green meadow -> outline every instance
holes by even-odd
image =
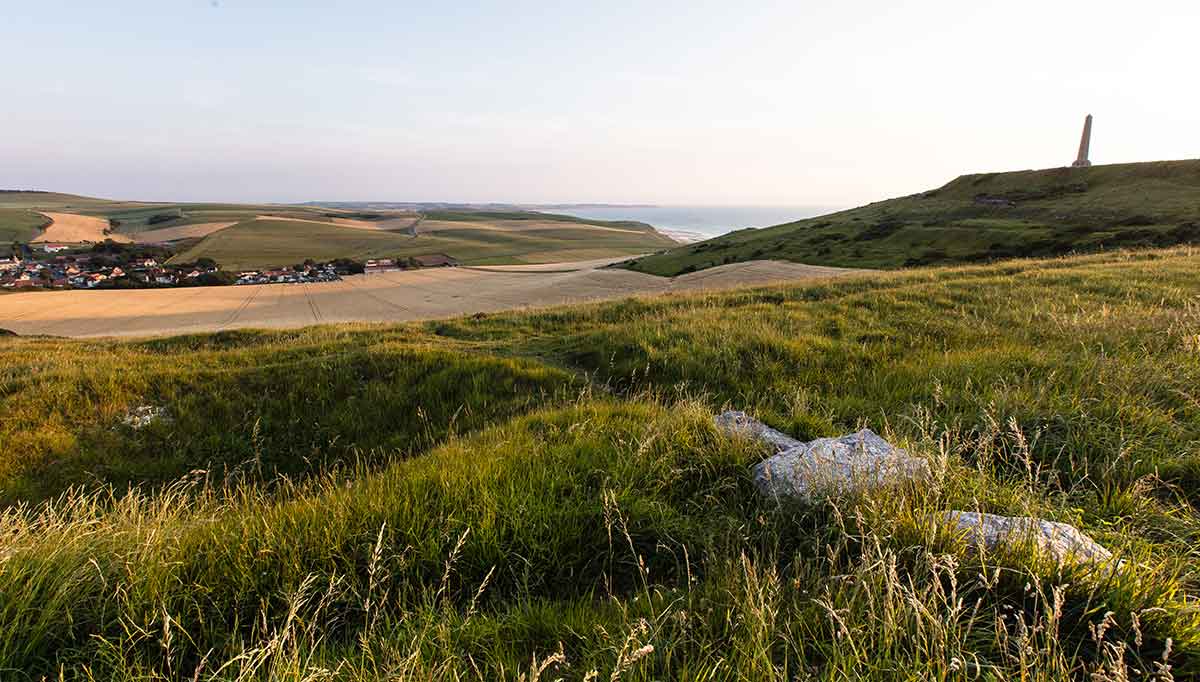
[[[0,337],[0,526],[0,671],[21,680],[1089,680],[1183,680],[1200,676],[1200,398],[1200,251],[1183,247],[870,274],[820,283],[662,297],[402,325],[347,325],[122,341]],[[933,479],[907,488],[810,502],[767,501],[754,491],[749,468],[764,455],[754,444],[719,433],[711,417],[726,406],[744,410],[803,440],[869,427],[931,462]],[[934,519],[945,508],[1029,515],[1075,524],[1124,562],[1101,568],[1056,566],[1021,551],[976,553]],[[121,422],[128,411],[143,405],[165,408],[167,417],[137,431]]]

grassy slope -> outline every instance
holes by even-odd
[[[431,210],[423,213],[429,220],[441,220],[459,222],[518,221],[532,221],[537,222],[548,221],[617,228],[651,233],[655,232],[653,226],[637,221],[611,221],[592,219],[562,214],[547,213],[534,211],[488,211],[484,210],[472,211]]]
[[[300,222],[253,220],[215,233],[179,257],[182,262],[204,256],[212,258],[229,270],[294,264],[309,258],[325,260],[341,257],[360,259],[383,257],[398,257],[445,253],[467,263],[482,264],[565,261],[635,254],[661,247],[665,238],[655,233],[642,235],[590,229],[582,225],[577,229],[540,230],[525,232],[474,229],[471,222],[463,222],[463,229],[443,230],[414,238],[406,234]]]
[[[0,243],[25,242],[32,240],[49,221],[45,217],[27,209],[11,208],[0,208]]]
[[[767,258],[849,267],[892,268],[908,265],[958,263],[1024,256],[1043,256],[1120,247],[1155,246],[1200,242],[1200,160],[1190,160],[970,175],[959,178],[935,191],[876,203],[821,217],[758,230],[745,230],[641,259],[631,267],[658,275],[673,275],[724,263]],[[1012,201],[1012,206],[979,204],[977,196]]]
[[[1132,665],[1150,671],[1168,646],[1178,680],[1200,672],[1200,621],[1192,604],[1199,588],[1200,437],[1195,294],[1200,253],[1180,250],[889,274],[818,285],[633,301],[402,326],[350,326],[267,333],[241,332],[142,342],[0,339],[0,439],[13,446],[2,473],[6,498],[39,499],[71,481],[161,481],[197,468],[219,482],[225,465],[248,459],[225,487],[195,483],[115,501],[79,496],[43,516],[9,515],[0,593],[0,667],[46,672],[88,664],[99,678],[169,679],[201,672],[257,679],[300,679],[322,667],[340,669],[333,679],[373,679],[387,674],[425,679],[512,679],[560,648],[572,667],[557,663],[545,674],[578,678],[592,668],[613,679],[955,679],[978,672],[991,679],[1057,680]],[[807,439],[869,425],[934,461],[940,476],[917,493],[779,507],[757,499],[747,469],[760,455],[715,433],[708,416],[727,401]],[[1058,572],[1020,555],[980,558],[964,552],[929,523],[930,512],[947,507],[1034,514],[1077,524],[1131,561],[1113,578]],[[144,403],[166,405],[178,422],[134,434],[116,424],[125,408]],[[273,470],[319,472],[338,462],[361,462],[290,488],[254,484]],[[1089,629],[1112,611],[1112,625],[1098,644]]]

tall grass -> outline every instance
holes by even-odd
[[[0,347],[4,370],[0,370],[0,439],[6,446],[0,461],[0,502],[39,501],[73,486],[106,483],[120,489],[132,484],[171,481],[198,471],[222,478],[232,471],[268,480],[278,474],[294,475],[344,461],[377,461],[424,451],[453,432],[470,430],[577,392],[577,380],[563,371],[529,362],[448,351],[418,340],[393,339],[358,346],[331,329],[318,335],[232,333],[123,344],[22,340]],[[125,414],[139,405],[166,407],[168,420],[136,431],[122,424]]]
[[[1200,615],[1195,607],[1200,519],[1193,507],[1200,468],[1195,253],[1171,251],[899,274],[826,285],[655,299],[390,328],[364,326],[130,342],[2,341],[4,435],[43,455],[39,470],[6,450],[9,481],[31,480],[0,518],[0,675],[16,679],[263,680],[552,680],[1190,679],[1200,674]],[[745,408],[802,438],[828,435],[866,424],[933,463],[934,479],[915,486],[808,504],[763,501],[748,480],[757,447],[716,432],[710,415],[729,404]],[[936,520],[945,508],[1040,516],[1077,525],[1118,555],[1110,566],[1057,566],[1022,551],[975,552]],[[200,471],[160,466],[134,445],[152,437],[183,444],[189,458],[205,451],[189,443],[236,443]],[[127,406],[148,399],[178,417],[157,431],[128,433],[113,424]],[[40,475],[48,465],[84,471],[70,489]],[[245,414],[235,419],[206,403],[245,400]],[[124,461],[123,477],[104,467]]]
[[[576,407],[536,413],[375,473],[343,472],[271,495],[243,485],[237,491],[181,488],[111,500],[78,495],[36,512],[12,512],[3,520],[11,535],[0,571],[0,669],[49,674],[66,669],[104,679],[321,679],[369,679],[401,672],[418,679],[511,679],[560,654],[554,675],[597,673],[609,679],[846,679],[966,678],[985,672],[999,679],[1061,679],[1063,675],[1166,665],[1192,671],[1200,639],[1200,622],[1186,600],[1180,563],[1155,556],[1154,545],[1107,533],[1099,535],[1126,560],[1126,568],[1060,569],[1039,564],[1036,556],[974,556],[932,521],[936,508],[972,506],[1069,518],[1034,490],[1014,491],[940,447],[979,447],[940,437],[911,444],[933,460],[940,475],[928,487],[807,506],[760,501],[745,473],[757,454],[751,444],[727,440],[710,426],[711,405],[585,402]]]

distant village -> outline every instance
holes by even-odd
[[[42,289],[120,289],[334,282],[341,280],[343,275],[458,265],[454,259],[440,254],[399,259],[375,259],[362,263],[348,259],[319,263],[310,260],[298,265],[280,268],[236,272],[224,271],[211,259],[201,258],[186,264],[166,264],[171,255],[168,250],[154,246],[136,246],[106,242],[84,247],[54,244],[17,245],[10,256],[0,256],[0,290]]]

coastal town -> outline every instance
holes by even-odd
[[[39,247],[37,251],[28,247],[14,249],[11,255],[0,258],[0,290],[53,289],[117,289],[236,285],[282,283],[310,283],[336,281],[342,276],[361,269],[352,262],[319,264],[311,262],[291,267],[257,271],[235,272],[223,271],[213,260],[201,258],[192,263],[171,264],[167,262],[171,254],[160,249],[130,249],[121,245],[100,244],[70,249],[52,244]]]
[[[367,260],[364,264],[347,258],[321,263],[310,260],[293,266],[235,272],[222,270],[212,259],[200,258],[192,263],[170,264],[171,253],[159,247],[130,247],[109,242],[85,246],[77,245],[39,244],[36,249],[24,245],[14,248],[10,256],[0,257],[0,290],[53,289],[118,289],[338,282],[345,275],[457,265],[457,261],[443,254],[396,259]]]
[[[63,288],[85,289],[149,286],[184,286],[205,284],[217,269],[201,267],[176,268],[162,265],[154,258],[139,259],[123,266],[97,262],[89,255],[75,256],[59,256],[50,261],[28,260],[17,258],[0,258],[0,288],[7,289]]]

